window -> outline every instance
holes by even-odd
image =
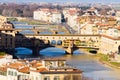
[[[54,79],[55,80],[60,80],[60,77],[59,76],[55,76]]]
[[[51,77],[48,76],[44,77],[44,80],[50,80],[50,78]]]
[[[8,71],[8,75],[11,75],[11,71]]]
[[[11,76],[13,76],[13,72],[11,70]]]
[[[17,72],[15,72],[14,75],[17,76]]]

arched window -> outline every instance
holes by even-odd
[[[60,80],[60,77],[59,76],[55,76],[54,79],[55,80]]]
[[[50,77],[49,76],[45,76],[44,79],[45,80],[50,80]]]

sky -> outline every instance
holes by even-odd
[[[0,2],[13,2],[22,3],[35,2],[69,2],[82,3],[87,3],[85,2],[90,3],[120,3],[120,0],[0,0]]]

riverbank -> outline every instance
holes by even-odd
[[[113,60],[113,58],[109,58],[109,56],[101,53],[94,54],[89,52],[87,49],[82,49],[81,51],[85,53],[94,57],[94,59],[101,63],[105,65],[107,65],[113,68],[119,69],[120,71],[120,61],[119,63],[118,59],[114,58]],[[119,59],[120,59],[120,58],[119,57]]]
[[[104,54],[98,53],[100,54],[96,54],[96,56],[99,62],[100,62],[111,67],[118,69],[120,69],[120,62],[116,62],[115,60],[108,57],[109,56]]]

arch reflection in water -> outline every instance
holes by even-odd
[[[40,54],[44,56],[51,56],[49,57],[61,56],[65,55],[65,50],[58,48],[53,47],[49,47],[49,48],[44,49],[40,51]]]
[[[49,47],[49,48],[44,49],[38,52],[40,53],[38,54],[49,57],[50,55],[50,57],[63,56],[66,54],[64,49],[60,48],[53,47]],[[22,58],[27,57],[31,57],[32,53],[32,50],[29,49],[24,47],[19,47],[14,49],[18,52],[15,53],[15,55]],[[78,55],[81,54],[79,50],[77,50],[73,52],[74,55]],[[25,57],[25,55],[26,55],[26,56]]]
[[[75,55],[81,54],[80,50],[78,50],[80,49],[76,50],[72,53]]]
[[[14,54],[19,55],[31,55],[32,54],[32,50],[29,49],[24,47],[17,47],[19,48],[15,48],[16,51],[18,51]]]

